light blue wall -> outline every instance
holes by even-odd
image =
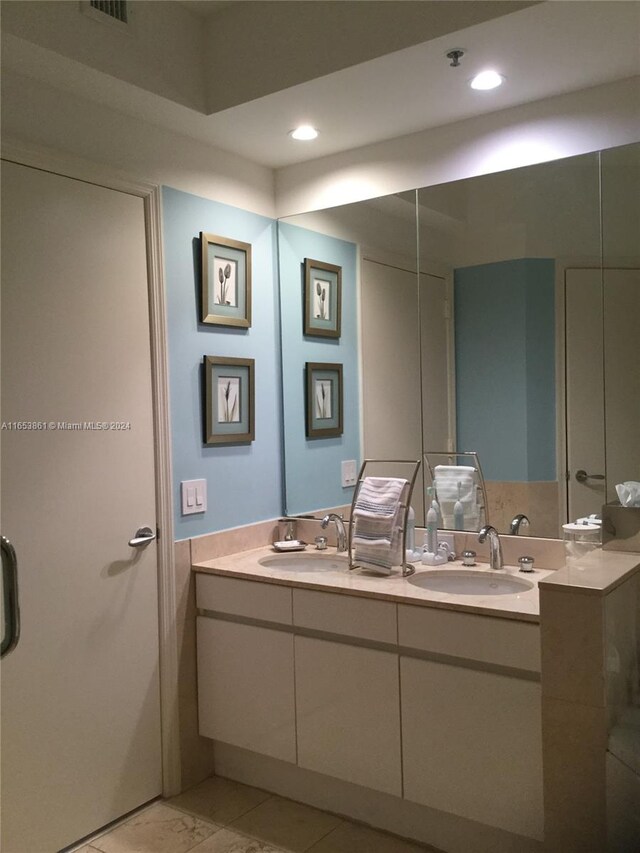
[[[526,324],[527,358],[526,364],[528,481],[551,481],[557,479],[556,441],[555,366],[555,264],[552,259],[531,259],[525,262],[526,296]]]
[[[478,451],[486,480],[503,481],[539,481],[556,479],[555,403],[555,340],[554,261],[550,259],[519,259],[456,269],[454,276],[456,357],[457,449]]]
[[[279,244],[283,362],[284,432],[286,468],[286,507],[288,513],[301,513],[351,502],[354,488],[341,488],[341,464],[343,460],[354,459],[360,464],[360,434],[357,301],[357,248],[355,244],[285,223],[279,223]],[[342,267],[342,328],[340,340],[305,337],[303,333],[303,305],[304,283],[303,266],[305,257]],[[306,439],[305,434],[305,378],[304,367],[306,362],[343,363],[344,431],[341,437]]]
[[[279,516],[282,510],[282,477],[279,324],[277,285],[276,224],[274,220],[166,187],[163,192],[164,243],[167,301],[174,491],[176,540]],[[252,280],[253,316],[251,329],[244,330],[199,324],[200,252],[199,234],[201,230],[252,244]],[[201,365],[204,354],[255,359],[255,441],[248,445],[209,447],[203,446]],[[182,517],[180,505],[180,481],[201,478],[207,479],[208,509],[206,513]]]

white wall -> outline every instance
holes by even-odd
[[[596,264],[600,261],[600,202],[598,153],[585,155],[479,177],[421,190],[419,194],[421,245],[428,255],[451,267],[461,267],[519,258],[568,258]],[[435,229],[431,222],[440,215],[440,227]],[[454,216],[442,214],[457,208]]]
[[[289,218],[287,223],[358,244],[365,257],[372,257],[385,263],[394,264],[409,270],[415,270],[417,265],[416,226],[415,221],[415,192],[402,197],[394,195],[361,203],[303,214]]]
[[[166,185],[267,216],[274,216],[274,180],[272,170],[231,153],[217,149],[80,97],[46,85],[34,79],[6,70],[2,76],[2,141],[17,141],[50,148],[83,158],[138,179]]]
[[[282,168],[276,174],[277,216],[285,216],[394,193],[417,187],[428,186],[640,141],[640,76],[624,80],[544,100],[406,136],[309,162]]]

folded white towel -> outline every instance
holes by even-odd
[[[462,475],[475,477],[476,470],[474,466],[456,465],[436,465],[433,472],[437,475],[441,475],[444,477],[453,479],[458,478]]]
[[[458,499],[458,482],[461,487],[461,500],[475,503],[476,499],[475,493],[476,473],[474,468],[470,466],[439,466],[434,467],[434,482],[439,502]]]
[[[454,505],[459,498],[464,508],[464,529],[478,529],[480,510],[476,480],[476,469],[471,466],[451,466],[439,465],[434,468],[434,484],[439,505],[441,510],[443,527],[450,529],[454,528]],[[460,483],[460,495],[458,499],[458,487]]]
[[[406,479],[369,477],[364,479],[357,496],[353,514],[354,529],[352,543],[354,547],[354,562],[367,569],[387,575],[391,573],[392,567],[403,564],[402,543],[402,524],[408,496],[409,484]]]

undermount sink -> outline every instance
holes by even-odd
[[[348,560],[344,557],[313,552],[311,553],[280,554],[263,557],[258,561],[261,565],[268,568],[297,572],[340,571],[348,569]]]
[[[421,588],[433,591],[463,595],[487,596],[492,595],[505,595],[523,593],[534,588],[534,584],[522,578],[506,575],[498,572],[448,569],[449,570],[434,570],[417,574],[408,579],[409,583]]]

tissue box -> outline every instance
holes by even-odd
[[[640,507],[622,507],[618,501],[602,505],[602,535],[603,549],[633,552],[640,552]]]

